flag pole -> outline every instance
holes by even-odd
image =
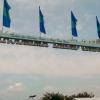
[[[40,28],[40,5],[39,7],[39,28]],[[40,40],[41,38],[41,30],[40,32]],[[39,29],[39,30],[40,30],[40,29]]]
[[[40,33],[40,40],[41,38],[41,31]]]
[[[73,41],[73,37],[72,35],[72,39]]]
[[[3,34],[3,25],[1,31]]]
[[[1,31],[3,34],[3,20],[4,8],[4,0],[3,3],[3,8],[2,19],[2,27]]]

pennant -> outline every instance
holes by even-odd
[[[72,34],[75,38],[76,37],[78,36],[76,27],[77,23],[77,20],[74,15],[72,11],[71,12],[71,22]]]
[[[100,23],[97,16],[96,15],[96,20],[97,28],[98,36],[100,39]]]
[[[11,8],[8,3],[7,0],[4,0],[4,4],[3,13],[3,26],[8,27],[9,29],[11,21],[10,18],[9,11]]]
[[[39,6],[39,13],[40,25],[40,32],[46,34],[46,32],[44,24],[44,17],[42,12]]]

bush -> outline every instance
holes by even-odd
[[[42,98],[41,100],[64,100],[64,95],[63,95],[59,93],[50,93],[46,92]]]
[[[75,98],[91,98],[95,96],[91,93],[84,92],[76,94],[74,94],[70,96],[66,95],[65,97],[64,95],[59,93],[60,92],[56,93],[53,93],[55,92],[50,93],[46,92],[41,99],[42,100],[73,100]]]

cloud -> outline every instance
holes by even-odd
[[[25,89],[25,87],[23,83],[19,82],[16,83],[12,84],[11,84],[6,88],[0,91],[0,95],[1,97],[6,96],[13,96],[24,91]]]
[[[19,82],[20,83],[16,83],[14,84],[9,86],[7,90],[10,92],[22,92],[24,89],[24,85],[23,84]]]

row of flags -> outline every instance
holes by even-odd
[[[4,0],[3,13],[3,26],[8,27],[6,28],[10,28],[11,21],[9,13],[9,11],[11,8],[7,1],[8,0]],[[77,28],[77,19],[72,11],[71,12],[71,24],[72,36],[74,37],[78,37]],[[39,25],[40,29],[40,32],[46,34],[45,26],[44,17],[42,12],[40,8],[40,5],[39,7],[39,23],[40,27]],[[99,40],[100,38],[100,23],[97,16],[96,16],[97,29]]]
[[[8,27],[6,28],[10,28],[11,20],[10,18],[9,11],[11,8],[7,1],[8,0],[4,0],[3,9],[3,26]],[[46,34],[46,32],[44,24],[45,24],[44,21],[44,17],[42,12],[40,8],[40,5],[39,8],[39,16],[40,22],[39,20],[40,24],[39,22],[40,26],[40,32]]]

